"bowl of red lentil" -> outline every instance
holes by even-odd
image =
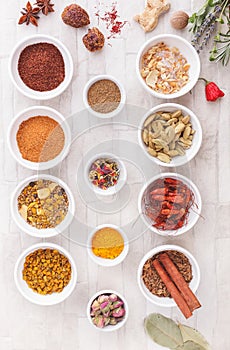
[[[47,238],[55,236],[64,231],[70,224],[73,219],[75,212],[75,203],[73,195],[67,184],[58,178],[51,175],[43,174],[38,174],[25,179],[17,185],[13,193],[11,199],[11,211],[13,219],[21,231],[26,233],[34,237],[43,238]]]
[[[144,89],[155,97],[163,99],[172,99],[177,98],[186,94],[194,87],[198,80],[200,72],[200,60],[196,51],[190,43],[183,38],[176,35],[168,34],[163,34],[151,38],[141,47],[138,53],[136,61],[136,71],[138,78]]]
[[[115,225],[109,224],[104,224],[97,227],[90,233],[88,238],[87,247],[88,253],[91,259],[97,264],[101,266],[107,266],[105,267],[115,266],[121,263],[125,259],[127,255],[129,250],[129,246],[128,239],[125,233],[122,229]]]
[[[41,106],[33,106],[21,111],[12,121],[9,127],[8,135],[7,139],[9,148],[12,155],[19,164],[27,168],[34,170],[47,170],[59,164],[68,154],[71,142],[71,132],[68,124],[65,118],[57,111],[49,107]]]
[[[58,96],[67,88],[71,81],[73,74],[73,63],[72,58],[67,48],[57,39],[49,35],[37,34],[24,39],[17,44],[10,55],[9,66],[10,77],[15,86],[21,93],[30,98],[40,100],[47,100]]]
[[[108,75],[98,75],[89,80],[86,85],[83,92],[83,101],[88,111],[93,115],[100,118],[111,118],[119,114],[122,110],[125,104],[126,99],[126,95],[125,90],[123,86],[117,79],[112,76]]]
[[[92,190],[98,195],[105,196],[109,196],[117,194],[123,187],[126,183],[127,177],[127,173],[125,165],[118,157],[113,154],[109,153],[103,153],[92,156],[88,161],[85,166],[84,175],[85,181]]]
[[[146,254],[141,260],[138,269],[137,276],[137,280],[140,290],[145,298],[152,303],[159,306],[164,307],[172,307],[177,306],[175,302],[170,296],[163,282],[157,273],[152,265],[153,260],[159,256],[159,254],[167,252],[170,257],[174,263],[189,285],[194,294],[198,288],[200,281],[200,269],[198,264],[194,256],[187,250],[180,246],[168,244],[155,247],[148,252]]]
[[[43,243],[39,243],[29,247],[20,255],[15,265],[14,272],[14,278],[16,286],[20,293],[29,301],[35,304],[45,306],[58,304],[70,296],[77,284],[77,271],[75,263],[71,255],[67,250],[60,246],[52,243],[45,242]]]

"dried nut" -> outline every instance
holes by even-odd
[[[188,123],[190,120],[190,116],[186,115],[187,116],[183,117],[181,121],[185,124],[189,124]]]
[[[188,14],[183,11],[178,11],[173,13],[170,20],[171,26],[175,29],[183,29],[187,26],[189,18]]]
[[[157,158],[161,161],[166,163],[170,163],[171,160],[169,156],[166,154],[160,152],[157,154]]]
[[[175,129],[175,133],[177,134],[182,132],[185,128],[185,124],[184,124],[181,122],[179,122],[176,127]]]
[[[50,190],[51,193],[57,186],[57,183],[53,183],[55,182],[52,183],[48,186]]]
[[[172,113],[171,118],[177,118],[181,116],[182,115],[182,111],[180,110],[175,111],[177,112]]]
[[[98,28],[94,27],[92,29],[88,29],[88,33],[85,35],[84,35],[83,39],[82,39],[85,46],[90,52],[94,52],[102,49],[104,45],[105,40],[104,35],[100,32]]]
[[[168,123],[166,124],[170,125],[176,123],[178,121],[177,118],[172,118],[166,122]]]
[[[188,138],[191,132],[191,128],[192,127],[188,126],[184,129],[183,136],[183,138],[186,139]]]
[[[153,88],[155,88],[156,83],[158,79],[158,71],[154,70],[155,71],[152,71],[147,75],[146,80],[147,85]]]
[[[20,214],[25,221],[27,221],[27,211],[28,207],[26,205],[22,205],[21,209],[19,211]]]
[[[174,157],[180,154],[178,152],[177,150],[169,150],[167,154],[171,157]]]
[[[167,120],[171,119],[171,115],[168,113],[162,113],[162,118],[163,116],[164,120],[169,121]]]
[[[157,152],[153,149],[149,147],[147,150],[150,155],[156,157],[157,156]]]
[[[37,192],[38,198],[41,199],[45,199],[49,197],[50,193],[50,192],[49,188],[41,188],[43,189],[38,189]]]
[[[83,8],[76,4],[71,4],[65,8],[62,14],[62,19],[64,23],[73,27],[78,28],[88,25],[90,22],[89,16],[88,14]]]

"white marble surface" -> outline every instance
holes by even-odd
[[[55,0],[55,13],[40,20],[38,29],[32,26],[18,26],[17,21],[20,9],[25,5],[26,0],[0,2],[1,11],[0,80],[1,123],[0,128],[0,185],[1,189],[0,202],[1,214],[0,237],[0,350],[107,350],[119,350],[160,349],[145,334],[143,326],[144,317],[151,312],[159,312],[199,329],[212,345],[214,350],[230,350],[229,323],[230,303],[229,294],[230,246],[229,223],[230,212],[229,203],[230,151],[229,84],[229,69],[208,62],[208,49],[202,53],[202,75],[217,82],[226,93],[225,97],[215,103],[205,102],[203,83],[198,83],[192,93],[178,99],[177,102],[184,104],[190,108],[198,115],[203,128],[204,138],[200,152],[190,164],[175,170],[189,176],[200,189],[203,200],[202,214],[204,218],[199,220],[194,229],[178,238],[170,239],[156,236],[149,232],[131,241],[129,254],[122,264],[111,269],[96,266],[88,257],[85,248],[61,236],[51,240],[67,248],[75,259],[78,269],[78,284],[73,294],[64,303],[50,307],[39,307],[28,302],[17,291],[13,278],[13,271],[16,260],[22,250],[39,241],[18,230],[10,215],[9,203],[11,193],[18,182],[33,173],[21,167],[12,159],[6,144],[6,136],[9,123],[16,114],[24,108],[39,103],[23,96],[14,88],[9,78],[7,67],[9,55],[15,44],[25,36],[40,33],[50,34],[60,39],[69,49],[73,57],[75,70],[72,83],[63,95],[42,104],[54,107],[68,117],[83,110],[82,93],[84,85],[91,76],[104,73],[112,74],[124,84],[127,94],[128,105],[135,106],[134,120],[140,120],[143,109],[148,109],[161,102],[145,93],[139,83],[135,74],[135,61],[137,52],[142,43],[155,34],[171,32],[177,34],[169,25],[169,13],[162,17],[155,31],[146,35],[132,19],[133,15],[140,12],[144,4],[143,0],[118,1],[122,18],[130,20],[130,25],[118,39],[111,41],[112,46],[105,45],[104,51],[97,54],[89,54],[80,41],[86,29],[76,30],[64,25],[59,18],[63,8],[71,1]],[[136,272],[141,257],[154,246],[168,242],[178,244],[188,249],[196,257],[201,269],[201,281],[197,295],[203,305],[188,322],[184,320],[177,308],[163,309],[146,302],[138,288],[136,280]],[[81,223],[85,223],[92,227],[100,223],[111,222],[120,225],[126,224],[137,211],[137,194],[143,182],[143,177],[163,170],[155,167],[144,158],[146,174],[142,175],[138,168],[127,162],[131,192],[128,204],[119,212],[113,214],[97,213],[92,209],[94,201],[85,204],[78,194],[75,182],[76,167],[81,161],[83,155],[100,141],[121,138],[137,143],[136,130],[130,126],[118,124],[114,125],[95,127],[89,132],[75,140],[68,159],[62,165],[61,169],[53,169],[50,173],[57,175],[69,183],[74,192],[77,205],[77,217]],[[92,328],[86,317],[86,306],[88,300],[98,289],[113,288],[125,295],[129,303],[130,315],[126,326],[117,333],[103,334]],[[171,12],[181,8],[190,14],[202,4],[202,0],[187,1],[171,0]],[[96,0],[79,0],[79,4],[87,8],[95,25],[94,8]],[[71,121],[76,132],[85,123],[84,114],[78,114]],[[77,235],[73,226],[65,235]],[[186,30],[178,33],[189,39],[190,35]],[[95,123],[96,119],[86,119],[86,123]]]

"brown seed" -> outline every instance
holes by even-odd
[[[175,29],[183,29],[187,26],[189,18],[188,14],[183,11],[177,11],[172,14],[170,21],[171,26]]]
[[[92,29],[88,29],[88,33],[82,39],[85,46],[90,52],[93,52],[101,50],[103,48],[105,40],[104,35],[100,32],[98,28],[94,27]]]

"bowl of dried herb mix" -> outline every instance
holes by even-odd
[[[14,274],[15,283],[20,293],[28,300],[33,303],[40,305],[55,305],[65,300],[73,291],[77,283],[77,269],[74,260],[67,250],[58,245],[47,242],[36,244],[26,249],[19,257],[15,265]]]
[[[75,213],[75,203],[73,195],[67,184],[58,178],[47,174],[39,174],[25,179],[17,186],[12,195],[11,200],[11,210],[12,216],[15,222],[22,231],[27,233],[32,236],[40,238],[46,238],[55,236],[62,232],[70,225]]]
[[[68,154],[71,142],[71,132],[68,124],[65,118],[57,111],[49,107],[41,106],[33,106],[22,111],[14,118],[9,127],[7,138],[8,146],[12,155],[18,163],[27,168],[34,170],[47,170],[59,164]]]
[[[10,55],[9,66],[10,77],[13,83],[18,90],[27,97],[39,100],[45,100],[53,98],[59,95],[67,88],[71,81],[73,74],[73,63],[72,58],[68,50],[62,42],[52,36],[40,34],[37,34],[24,39],[17,44]]]
[[[83,101],[88,111],[92,114],[97,117],[102,118],[111,118],[115,116],[120,113],[124,106],[126,99],[126,95],[125,90],[123,86],[117,79],[112,76],[108,75],[98,75],[88,81],[84,89],[83,94]]]
[[[90,233],[88,240],[87,247],[88,253],[90,257],[93,261],[99,265],[108,267],[117,265],[123,261],[127,255],[129,248],[129,244],[128,239],[125,233],[122,229],[115,225],[109,224],[105,224],[97,227]]]
[[[106,195],[114,195],[120,191],[126,183],[127,177],[127,173],[126,168],[123,162],[116,155],[109,153],[102,153],[96,155],[89,159],[85,167],[84,176],[86,182],[95,193],[96,194],[105,196]]]

